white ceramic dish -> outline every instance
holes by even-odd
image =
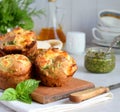
[[[109,47],[111,43],[110,42],[102,41],[103,40],[100,41],[93,39],[92,42],[93,43],[100,46]],[[120,52],[120,47],[118,45],[114,45],[113,47],[119,49]]]
[[[93,39],[92,42],[94,44],[97,46],[105,47],[109,47],[110,45],[110,43],[103,41],[105,42],[101,41],[100,41]],[[115,54],[120,54],[120,47],[116,45],[114,45],[113,48],[112,48]]]
[[[97,28],[104,31],[109,32],[116,33],[120,33],[120,28],[113,27],[105,26],[99,23],[98,23],[96,27]]]
[[[98,29],[99,28],[94,27],[92,30],[92,32],[94,39],[95,39],[99,41],[103,40],[102,41],[112,42],[115,37],[119,35],[120,35],[120,32],[115,33],[117,32],[111,32]]]

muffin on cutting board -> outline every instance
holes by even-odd
[[[1,57],[0,58],[0,87],[1,89],[5,89],[11,87],[15,88],[18,83],[22,81],[30,78],[31,76],[31,69],[32,65],[30,61],[26,56],[19,54],[10,54],[12,55],[8,55]]]
[[[66,82],[70,80],[73,75],[76,71],[77,70],[77,66],[75,61],[67,52],[57,49],[56,49],[53,48],[49,49],[38,55],[35,60],[35,65],[37,74],[36,75],[37,79],[41,80],[41,83],[46,86],[54,87],[63,86]]]

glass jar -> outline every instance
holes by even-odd
[[[47,25],[45,27],[41,28],[40,35],[39,33],[38,40],[47,40],[54,39],[58,39],[62,41],[64,44],[66,41],[66,37],[63,31],[61,24],[60,25],[57,21],[56,14],[56,0],[48,0],[48,6],[49,4],[48,11],[48,18]]]
[[[95,73],[107,73],[113,70],[115,66],[115,56],[113,52],[111,50],[108,54],[107,52],[106,54],[107,48],[97,47],[90,47],[92,48],[88,48],[85,56],[84,63],[85,68],[89,71]]]

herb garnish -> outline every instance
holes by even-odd
[[[37,9],[30,6],[30,5],[36,1],[34,0],[0,0],[0,33],[4,34],[6,33],[8,29],[12,29],[16,27],[21,27],[25,29],[31,30],[33,28],[34,24],[33,19],[32,21],[32,16],[41,16],[42,13],[42,15],[44,14],[44,10],[43,9],[37,10],[35,10]]]
[[[28,103],[30,104],[32,101],[32,99],[30,95],[39,85],[39,82],[41,81],[37,81],[33,79],[29,79],[24,81],[23,81],[18,84],[15,89],[13,88],[9,88],[4,91],[2,95],[1,97],[0,95],[0,100],[10,101],[14,100],[18,100],[23,102]]]

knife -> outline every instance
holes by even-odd
[[[94,97],[102,94],[110,91],[111,90],[115,89],[120,88],[120,83],[115,83],[117,84],[110,85],[106,87],[98,87],[94,88],[81,91],[73,93],[72,92],[69,96],[69,99],[73,102],[80,102]]]

